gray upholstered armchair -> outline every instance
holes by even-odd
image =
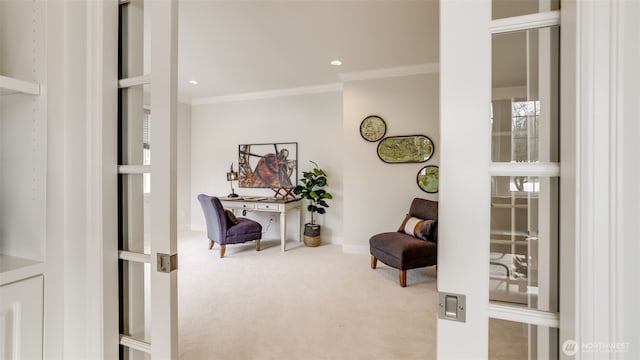
[[[204,213],[207,229],[207,234],[209,241],[209,249],[212,249],[214,242],[220,244],[220,258],[224,257],[227,244],[243,243],[249,241],[256,240],[256,251],[260,251],[260,243],[262,231],[262,226],[257,222],[248,218],[236,217],[229,211],[224,209],[219,198],[201,194],[197,197],[202,207]]]

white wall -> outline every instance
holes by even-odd
[[[440,155],[438,73],[410,76],[349,82],[344,85],[344,224],[344,250],[348,252],[368,252],[368,242],[370,237],[376,233],[396,230],[407,212],[413,198],[418,197],[438,201],[438,194],[429,194],[423,191],[417,186],[416,177],[419,170],[426,165],[439,165]],[[424,134],[433,141],[435,149],[432,158],[423,163],[393,164],[384,163],[377,155],[377,143],[369,142],[363,139],[359,132],[360,122],[367,116],[373,114],[381,116],[387,124],[387,132],[385,136],[394,136]]]
[[[193,230],[205,230],[202,211],[195,197],[201,193],[224,196],[230,193],[230,184],[226,180],[226,174],[232,161],[237,172],[239,144],[290,142],[298,142],[298,177],[302,177],[302,171],[312,169],[311,160],[315,161],[328,173],[328,190],[334,197],[326,214],[319,216],[317,221],[323,226],[322,235],[323,242],[342,242],[343,194],[343,181],[342,95],[339,91],[330,93],[311,94],[197,105],[192,105],[191,158],[191,222]],[[251,213],[246,216],[259,220],[264,228],[269,227],[269,231],[263,235],[263,239],[279,239],[279,216],[262,213]],[[233,182],[236,192],[242,194],[272,196],[274,191],[268,189],[258,189],[238,188],[238,182]],[[292,240],[296,238],[293,231],[288,231]],[[292,220],[289,227],[295,224]]]

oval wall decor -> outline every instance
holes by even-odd
[[[417,183],[420,189],[428,193],[437,193],[439,189],[439,167],[434,165],[429,165],[424,167],[418,172],[417,177]]]
[[[387,163],[418,163],[427,161],[433,155],[434,149],[433,142],[427,136],[421,135],[411,135],[409,136],[396,136],[384,138],[378,145],[377,150],[378,155],[381,160]]]
[[[360,127],[360,133],[362,137],[366,140],[370,142],[374,142],[378,141],[383,138],[386,132],[386,124],[382,118],[376,115],[372,115],[367,117],[361,122]]]

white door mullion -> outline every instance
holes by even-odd
[[[553,26],[560,25],[560,10],[556,10],[552,11],[544,12],[498,19],[492,21],[489,29],[492,34],[496,34],[524,30],[535,29]]]
[[[546,177],[556,177],[560,176],[560,164],[553,162],[525,163],[505,163],[493,162],[488,167],[488,172],[490,176],[523,176]]]
[[[126,346],[126,347],[140,351],[144,353],[151,353],[151,347],[150,343],[140,340],[130,336],[122,335],[120,337],[120,345]]]
[[[121,250],[120,250],[118,256],[119,259],[135,262],[142,263],[150,264],[151,262],[151,258],[149,254],[140,253]]]
[[[137,76],[126,78],[120,79],[118,82],[118,87],[121,89],[128,88],[136,86],[145,85],[147,85],[151,83],[151,76],[152,75],[149,74],[145,75]]]
[[[137,174],[139,175],[144,174],[151,174],[151,165],[119,165],[118,168],[118,174],[126,174],[130,175]]]
[[[559,313],[555,312],[549,312],[526,308],[523,307],[500,305],[501,304],[489,303],[489,316],[492,318],[505,320],[524,323],[545,327],[558,328],[559,326]]]

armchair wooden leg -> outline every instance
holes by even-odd
[[[214,241],[210,239],[209,240],[209,250],[210,250],[212,249],[214,245]]]
[[[223,258],[225,254],[226,246],[227,245],[221,244],[220,251],[220,258]]]
[[[372,269],[376,269],[377,265],[377,259],[376,257],[372,255],[371,258],[371,267]]]
[[[402,287],[406,287],[406,270],[402,270],[399,272],[399,276],[400,286]]]
[[[256,251],[260,251],[261,247],[260,248],[261,244],[261,240],[259,239],[257,240],[256,241]]]

